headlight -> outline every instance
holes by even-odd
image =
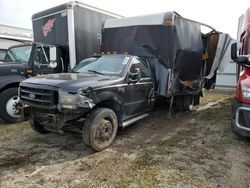
[[[78,95],[76,94],[69,94],[68,92],[60,90],[59,93],[59,104],[60,104],[62,108],[73,109],[75,109],[77,104]]]
[[[79,95],[78,106],[82,108],[91,108],[91,109],[96,105],[93,103],[93,99],[89,98],[89,96],[88,91],[80,89],[78,93],[79,93]]]
[[[242,86],[241,89],[242,94],[243,98],[248,99],[246,100],[250,100],[250,88],[245,86]]]
[[[88,97],[83,95],[84,93],[80,90],[75,94],[71,94],[65,91],[59,90],[59,103],[61,106],[61,108],[72,109],[76,109],[77,107],[86,108],[93,108],[94,104],[93,105],[93,100],[89,98]]]

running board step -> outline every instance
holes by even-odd
[[[148,114],[143,114],[138,116],[137,116],[131,119],[127,120],[123,122],[122,127],[124,128],[132,124],[133,123],[134,123],[150,115]]]

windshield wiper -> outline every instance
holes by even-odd
[[[99,72],[95,70],[88,70],[88,72],[92,72],[98,74],[105,75],[106,77],[106,74]]]

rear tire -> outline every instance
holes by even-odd
[[[46,130],[44,126],[39,123],[38,121],[34,120],[30,120],[29,122],[30,126],[34,131],[39,133],[42,134],[47,134],[51,132],[47,130]]]
[[[175,103],[178,110],[183,110],[183,96],[176,96],[176,98]]]
[[[193,105],[196,106],[200,104],[200,96],[201,98],[200,93],[196,95],[194,95],[194,101]]]
[[[183,110],[188,111],[192,110],[194,101],[194,96],[192,95],[187,95],[183,96]]]
[[[118,122],[117,117],[114,111],[110,109],[106,108],[97,108],[90,112],[90,113],[84,124],[83,129],[83,140],[86,145],[92,148],[96,151],[101,151],[107,148],[111,145],[115,138],[117,134],[118,126]]]
[[[182,96],[177,96],[176,99],[176,106],[178,110],[181,110],[188,111],[192,109],[194,101],[194,96],[192,95],[184,95]]]
[[[19,100],[18,95],[18,88],[11,88],[4,90],[0,95],[0,118],[7,123],[14,123],[21,122],[22,120],[21,114],[18,114],[18,111],[16,107]]]

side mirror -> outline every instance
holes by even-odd
[[[249,57],[245,55],[241,55],[237,56],[237,43],[233,43],[231,46],[231,59],[233,60],[240,65],[244,67],[246,67],[250,68]]]
[[[55,46],[51,46],[50,48],[49,46],[49,52],[50,56],[49,57],[50,59],[48,60],[52,61],[56,61],[57,59],[57,48]]]
[[[241,55],[237,57],[237,63],[241,64],[244,63],[248,64],[248,62],[250,66],[250,63],[247,61],[249,61],[249,57],[245,55]]]
[[[141,80],[141,73],[139,68],[135,68],[134,70],[136,71],[133,73],[129,73],[129,81],[132,82],[137,82]]]
[[[57,62],[55,61],[51,61],[49,64],[49,68],[52,68],[53,69],[57,67]]]
[[[233,43],[231,46],[231,59],[235,61],[237,61],[237,43]]]

